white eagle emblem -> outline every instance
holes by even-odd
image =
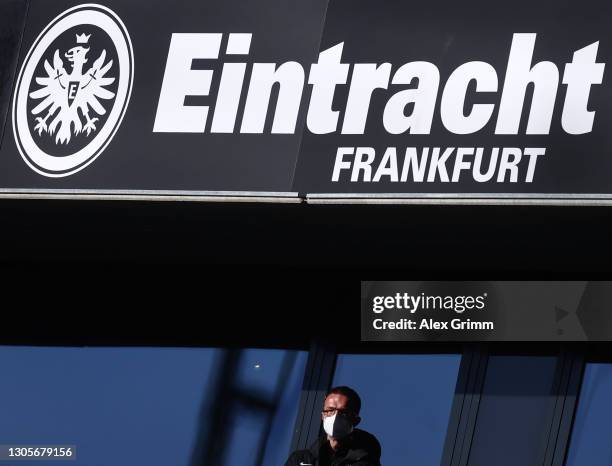
[[[46,59],[44,65],[47,75],[43,77],[36,77],[36,83],[43,86],[28,95],[33,99],[44,99],[30,111],[34,115],[38,115],[48,108],[47,116],[35,118],[36,124],[34,128],[40,137],[44,131],[52,135],[57,131],[55,143],[68,144],[73,134],[77,135],[84,131],[88,137],[92,131],[96,131],[96,125],[97,117],[90,118],[89,114],[90,108],[98,115],[103,115],[107,112],[98,99],[110,100],[116,95],[104,87],[114,83],[115,77],[104,77],[113,64],[113,59],[104,64],[106,56],[106,50],[102,51],[91,67],[83,74],[83,70],[89,48],[82,45],[78,45],[67,51],[64,55],[72,65],[72,71],[68,73],[60,56],[59,50],[55,50],[52,67]],[[91,35],[76,34],[77,44],[87,44]],[[85,120],[84,125],[78,111],[79,109]],[[48,124],[49,117],[53,120]]]

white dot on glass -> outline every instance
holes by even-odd
[[[256,369],[260,369],[261,367],[261,365],[259,364],[255,364],[254,367]]]

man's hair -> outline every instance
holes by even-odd
[[[351,411],[355,414],[359,414],[361,407],[361,399],[357,392],[351,388],[347,386],[338,386],[333,388],[327,393],[326,397],[332,394],[338,394],[343,395],[347,397],[347,409]]]

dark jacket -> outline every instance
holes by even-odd
[[[342,447],[336,452],[332,451],[326,436],[321,437],[308,450],[299,450],[292,453],[285,464],[285,466],[305,466],[309,465],[316,466],[380,466],[381,447],[377,439],[372,434],[356,428],[343,442]]]

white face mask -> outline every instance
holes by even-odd
[[[332,416],[324,418],[323,423],[323,428],[327,435],[333,438],[338,439],[345,437],[350,434],[353,430],[353,425],[349,419],[344,416],[340,416],[339,417],[337,413]]]

